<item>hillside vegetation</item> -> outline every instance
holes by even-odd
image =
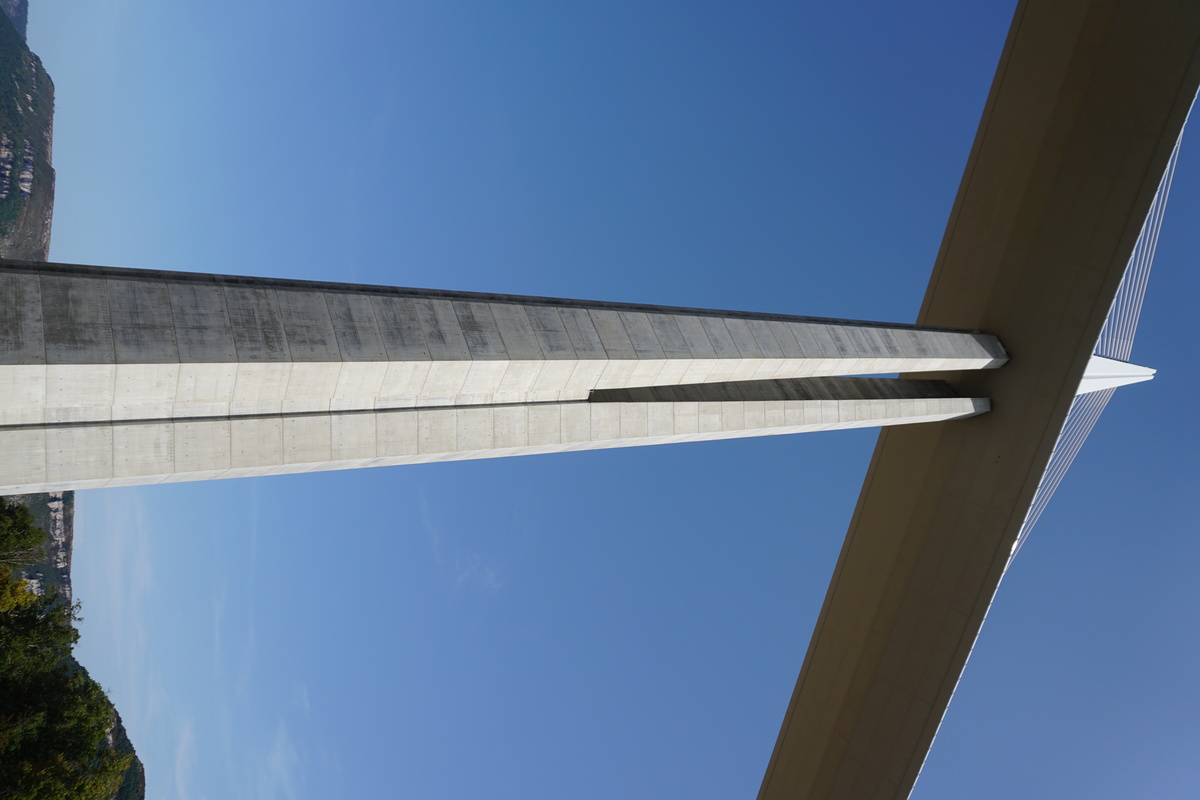
[[[36,526],[34,514],[22,503],[0,497],[0,800],[108,800],[129,786],[133,798],[139,784],[144,792],[144,777],[113,706],[102,689],[75,660],[71,651],[79,635],[73,624],[80,607],[67,601],[49,584],[37,591],[17,573],[22,565],[40,558],[46,533]]]
[[[71,624],[79,608],[61,602],[53,591],[38,595],[9,573],[0,574],[0,798],[15,800],[102,800],[115,796],[134,757],[109,746],[118,717],[103,691],[70,654],[78,634]]]

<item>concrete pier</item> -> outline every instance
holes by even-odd
[[[41,491],[481,457],[947,419],[981,412],[982,399],[932,396],[908,383],[908,393],[882,388],[887,382],[841,386],[842,397],[827,396],[833,384],[788,387],[781,382],[851,375],[973,370],[1000,366],[1007,358],[996,338],[977,332],[790,316],[27,262],[0,264],[0,492]],[[678,386],[674,397],[603,398],[607,391]],[[761,395],[764,382],[776,382],[774,396]]]

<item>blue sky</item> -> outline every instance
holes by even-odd
[[[915,317],[1003,41],[1014,3],[511,3],[31,0],[29,40],[56,82],[54,260],[904,321]],[[85,611],[79,656],[115,699],[144,761],[152,798],[730,798],[756,793],[874,444],[873,431],[849,432],[78,493],[74,581]],[[1185,141],[1134,359],[1160,370],[1154,382],[1120,390],[1005,581],[913,797],[1194,797],[1200,794],[1197,593],[1197,382],[1192,328],[1200,247],[1200,144]]]

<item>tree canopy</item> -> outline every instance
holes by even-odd
[[[42,557],[45,533],[36,523],[33,515],[29,508],[22,504],[5,497],[0,497],[0,569],[10,572],[32,563]]]
[[[78,605],[65,604],[53,590],[37,595],[8,571],[0,572],[0,800],[106,800],[112,797],[133,757],[112,751],[107,742],[117,721],[113,707],[101,688],[70,655],[79,633],[70,625],[77,617]]]

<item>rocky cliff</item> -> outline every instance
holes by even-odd
[[[22,576],[39,594],[52,587],[69,603],[73,601],[70,578],[71,558],[73,539],[74,492],[47,493],[16,495],[11,498],[26,505],[32,512],[38,525],[46,534],[43,557],[38,561],[21,569]]]
[[[22,38],[26,39],[28,14],[28,0],[0,0],[0,8],[11,21]]]
[[[28,50],[22,33],[13,23],[9,5],[25,6],[12,0],[0,0],[6,14],[0,17],[0,165],[0,256],[19,259],[44,260],[48,258],[54,197],[55,175],[51,164],[53,127],[54,86],[37,56]]]

